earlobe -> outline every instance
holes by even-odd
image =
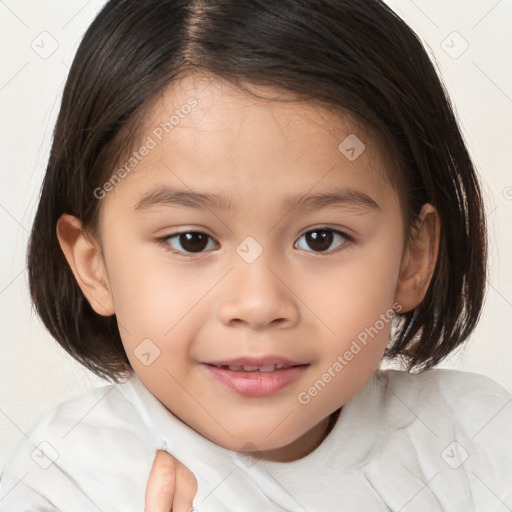
[[[417,226],[413,228],[410,239],[403,258],[395,295],[395,300],[400,303],[402,307],[401,312],[406,312],[412,310],[420,304],[426,295],[436,264],[439,249],[440,227],[439,217],[435,208],[429,204],[425,204],[420,213]]]
[[[95,241],[90,239],[84,231],[80,219],[64,213],[57,222],[57,235],[61,248],[78,284],[94,311],[103,316],[109,316],[115,313],[112,296],[101,249]]]

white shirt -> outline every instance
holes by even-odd
[[[484,376],[452,370],[428,370],[418,375],[392,370],[379,370],[359,393],[343,408],[335,426],[319,447],[301,460],[286,463],[270,462],[247,457],[214,444],[183,423],[166,409],[147,389],[135,374],[122,384],[111,384],[89,391],[54,408],[39,419],[26,438],[21,439],[6,465],[0,484],[0,511],[4,512],[118,512],[143,512],[145,490],[156,449],[162,448],[173,454],[195,474],[199,487],[193,506],[199,512],[331,511],[356,512],[512,511],[512,396],[498,384]]]

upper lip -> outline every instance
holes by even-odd
[[[219,366],[238,366],[242,367],[244,366],[265,367],[274,365],[295,366],[304,365],[308,363],[294,361],[284,357],[273,355],[264,355],[266,356],[254,357],[239,357],[235,359],[204,362],[204,364]]]

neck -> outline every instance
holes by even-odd
[[[249,452],[249,454],[263,460],[278,462],[290,462],[301,459],[316,449],[324,440],[332,430],[341,412],[340,408],[320,422],[307,432],[297,439],[288,445],[271,450],[256,452]]]

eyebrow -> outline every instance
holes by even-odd
[[[143,210],[163,206],[182,206],[197,209],[209,209],[231,211],[235,208],[235,203],[223,194],[218,195],[175,188],[163,185],[159,185],[148,192],[136,203],[135,210]],[[297,195],[286,198],[283,203],[283,209],[289,211],[297,209],[314,210],[332,206],[346,207],[359,210],[380,210],[378,203],[367,194],[361,191],[351,188],[335,188],[323,193]]]

